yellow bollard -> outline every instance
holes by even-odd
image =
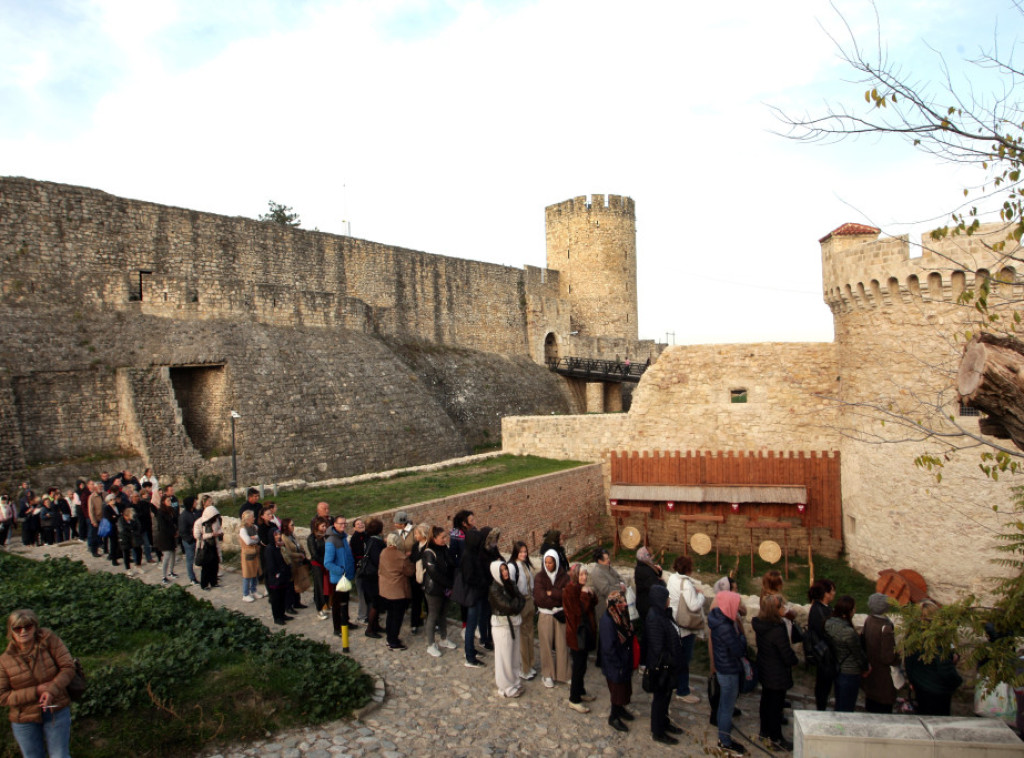
[[[343,652],[348,653],[349,651],[349,626],[346,624],[341,627],[341,638],[342,640]]]

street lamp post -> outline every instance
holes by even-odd
[[[237,473],[236,439],[235,428],[235,421],[241,417],[237,411],[232,410],[230,413],[231,429],[232,461],[232,478],[231,482],[232,494],[232,501],[236,498],[236,490],[238,478]]]

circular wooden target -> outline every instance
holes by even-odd
[[[773,564],[779,561],[782,555],[782,551],[778,543],[772,540],[764,540],[759,546],[758,553],[762,560],[768,563]]]
[[[641,542],[641,535],[638,529],[631,526],[627,526],[621,531],[620,540],[624,547],[631,550],[637,548]]]
[[[703,533],[696,533],[691,537],[690,544],[691,548],[699,555],[706,555],[712,550],[712,542],[709,536]]]

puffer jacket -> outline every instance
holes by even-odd
[[[9,707],[9,720],[14,723],[42,723],[42,712],[36,686],[46,683],[52,697],[51,704],[60,709],[71,705],[66,689],[75,674],[73,658],[65,645],[53,631],[44,628],[39,630],[35,650],[27,656],[20,654],[15,644],[11,642],[0,658],[0,706]]]
[[[867,657],[861,645],[860,636],[849,621],[833,615],[825,623],[825,632],[827,640],[832,647],[833,652],[840,674],[846,674],[859,675],[868,669]]]
[[[746,638],[736,629],[736,623],[723,614],[721,609],[716,607],[712,609],[708,615],[708,627],[710,631],[715,670],[724,675],[736,675],[741,673],[742,669],[740,659],[746,652]]]
[[[488,598],[492,611],[491,624],[492,628],[507,624],[509,628],[513,639],[517,638],[516,628],[521,625],[521,613],[525,605],[525,599],[519,591],[513,580],[502,580],[500,573],[502,561],[496,560],[490,565],[489,572],[493,578],[488,590]]]
[[[646,665],[651,669],[656,669],[660,661],[677,672],[682,656],[682,648],[679,636],[671,617],[671,612],[668,606],[668,590],[662,584],[656,584],[649,590],[649,608],[644,627],[647,655]]]

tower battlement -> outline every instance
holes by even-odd
[[[592,194],[577,197],[545,207],[546,219],[550,222],[564,215],[573,215],[581,213],[610,213],[634,216],[635,212],[634,200],[630,197],[617,195]]]
[[[923,253],[912,258],[909,235],[879,239],[880,229],[856,224],[845,224],[821,239],[823,290],[824,299],[834,314],[914,302],[956,302],[964,290],[975,287],[978,277],[989,277],[996,281],[1001,294],[1015,299],[1024,294],[1024,286],[1019,281],[1018,273],[1010,263],[1021,246],[1011,238],[1006,224],[986,224],[974,235],[952,236],[936,241],[925,238],[919,248]],[[992,252],[991,246],[1005,240],[1007,248],[1001,253]]]

